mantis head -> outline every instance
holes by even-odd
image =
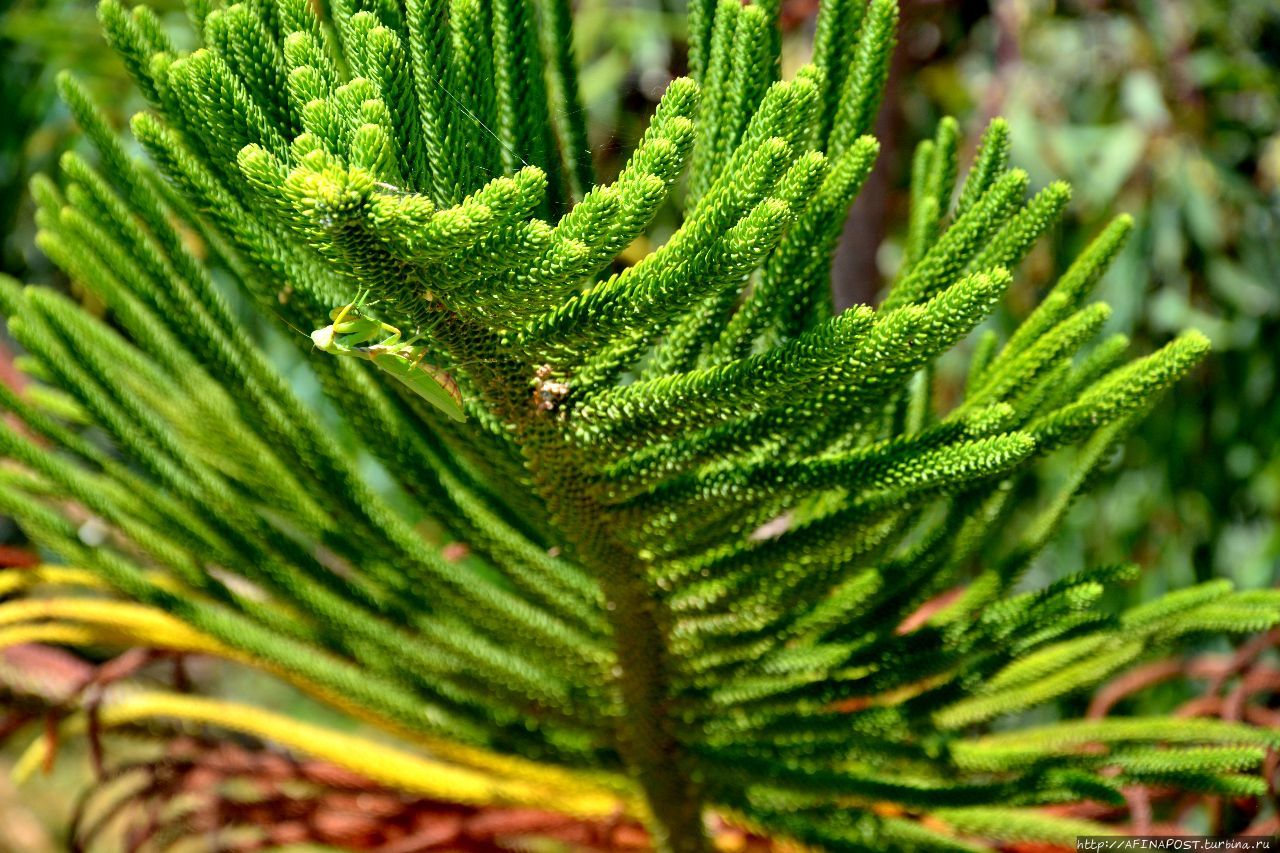
[[[316,347],[321,350],[327,352],[334,352],[334,327],[331,325],[313,331],[310,335],[310,337]]]

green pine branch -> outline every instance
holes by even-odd
[[[64,157],[60,181],[36,181],[41,248],[108,312],[102,319],[48,290],[0,280],[0,308],[34,381],[25,394],[0,387],[4,479],[0,507],[47,551],[96,574],[120,596],[146,604],[395,731],[428,735],[593,774],[639,792],[661,849],[704,851],[707,810],[832,850],[975,850],[979,838],[1057,840],[1095,827],[1048,816],[1034,807],[1078,798],[1115,799],[1118,783],[1156,780],[1219,793],[1248,793],[1269,733],[1234,725],[1161,719],[1092,721],[982,735],[981,725],[1092,687],[1133,662],[1200,634],[1265,630],[1280,620],[1277,596],[1198,586],[1116,615],[1102,606],[1104,589],[1133,575],[1125,566],[1082,571],[1029,594],[1012,591],[1138,418],[1208,352],[1204,337],[1189,331],[1153,354],[1126,361],[1123,336],[1097,342],[1108,308],[1086,300],[1132,227],[1122,216],[1087,248],[1007,341],[980,332],[962,403],[946,408],[933,398],[934,364],[972,335],[1018,277],[1017,266],[1065,210],[1071,191],[1057,182],[1028,197],[1028,175],[1009,166],[1009,125],[992,121],[962,182],[958,125],[948,118],[916,151],[902,268],[880,304],[833,315],[828,281],[841,224],[879,153],[871,129],[893,54],[897,9],[892,0],[824,2],[811,65],[781,82],[776,3],[690,2],[690,77],[672,82],[616,181],[597,185],[589,155],[568,2],[338,2],[322,14],[305,2],[187,4],[198,47],[178,50],[148,9],[102,0],[102,27],[151,107],[129,123],[138,145],[123,143],[73,77],[60,79],[62,93],[97,155]],[[1073,447],[1075,476],[1035,507],[1010,505],[1045,456]],[[271,353],[281,335],[327,400],[315,407]],[[625,269],[618,256],[664,216],[677,226],[667,241]],[[469,551],[453,562],[416,526],[424,519]],[[111,531],[100,543],[84,542],[71,519],[87,511]],[[911,619],[930,597],[957,586],[965,590],[921,625]]]

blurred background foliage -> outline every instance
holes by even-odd
[[[1280,0],[958,0],[904,0],[900,42],[877,131],[884,152],[847,225],[834,283],[841,303],[869,302],[897,269],[911,150],[946,115],[956,116],[971,147],[989,118],[1003,114],[1013,126],[1013,162],[1029,172],[1035,187],[1063,177],[1076,191],[1064,224],[1038,246],[994,327],[1007,331],[1109,218],[1126,211],[1137,219],[1134,236],[1099,288],[1099,298],[1113,306],[1112,330],[1129,334],[1137,351],[1148,351],[1179,329],[1194,325],[1211,337],[1216,352],[1191,380],[1181,383],[1134,435],[1111,471],[1112,483],[1080,501],[1063,536],[1041,557],[1034,583],[1090,565],[1133,560],[1148,570],[1127,594],[1139,599],[1213,577],[1227,577],[1246,588],[1273,585],[1280,576],[1280,142]],[[30,281],[57,282],[60,274],[36,251],[26,181],[37,171],[52,169],[74,133],[68,116],[52,92],[58,69],[73,67],[120,122],[143,105],[99,34],[91,0],[0,0],[0,270]],[[615,174],[669,80],[685,72],[681,0],[578,0],[576,23],[593,154],[603,176]],[[785,0],[786,60],[793,68],[807,59],[817,0]],[[178,40],[190,39],[179,0],[151,0]],[[943,370],[935,392],[943,399],[959,398],[958,381]],[[1158,692],[1142,701],[1164,704],[1187,698]],[[0,544],[17,535],[0,521]]]
[[[972,135],[991,116],[1004,114],[1014,128],[1012,161],[1029,171],[1034,186],[1065,178],[1076,191],[1067,219],[1012,296],[1008,318],[1020,314],[1108,218],[1125,211],[1136,217],[1135,234],[1098,291],[1114,309],[1111,324],[1143,350],[1190,325],[1210,336],[1216,352],[1194,380],[1180,385],[1130,440],[1114,483],[1081,502],[1071,527],[1041,561],[1052,575],[1083,564],[1131,559],[1152,570],[1133,594],[1140,597],[1222,575],[1250,588],[1275,583],[1280,557],[1280,410],[1277,404],[1280,318],[1280,1],[1140,0],[1119,3],[998,0],[991,4],[922,3],[910,6],[898,60],[920,70],[898,75],[900,98],[886,98],[902,115],[881,118],[910,144],[923,137],[941,114],[955,114]],[[896,193],[901,174],[889,180]],[[880,273],[891,259],[877,259]]]

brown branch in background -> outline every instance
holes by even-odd
[[[1211,654],[1173,658],[1139,666],[1113,679],[1095,693],[1086,716],[1095,720],[1106,716],[1120,703],[1146,689],[1176,679],[1204,682],[1203,692],[1180,705],[1174,715],[1185,717],[1211,717],[1274,729],[1280,728],[1280,711],[1273,707],[1280,702],[1280,669],[1262,658],[1280,645],[1280,630],[1273,629],[1246,642],[1231,655]],[[1215,834],[1229,834],[1228,818],[1236,817],[1234,829],[1237,835],[1268,835],[1280,828],[1275,814],[1280,813],[1280,801],[1276,788],[1280,757],[1273,749],[1268,751],[1262,769],[1273,814],[1260,817],[1261,804],[1257,798],[1235,798],[1225,802],[1223,797],[1187,793],[1155,786],[1128,787],[1124,791],[1127,807],[1121,811],[1099,804],[1076,804],[1055,810],[1058,814],[1112,822],[1127,821],[1125,829],[1136,834],[1179,834],[1191,832],[1183,824],[1197,809],[1210,813]],[[1166,819],[1156,820],[1156,813],[1167,815]]]
[[[941,611],[961,597],[967,589],[967,585],[960,585],[934,596],[921,605],[897,626],[895,633],[899,635],[904,635],[919,629],[927,623],[932,616]]]
[[[996,40],[994,54],[995,67],[990,84],[983,93],[980,113],[984,125],[1002,113],[1008,97],[1010,85],[1018,74],[1022,57],[1019,34],[1021,30],[1023,5],[1013,0],[993,0],[991,7],[991,17],[996,29]]]
[[[401,794],[327,762],[301,759],[236,743],[185,736],[171,741],[160,759],[117,767],[83,797],[77,807],[72,829],[73,851],[85,851],[117,821],[127,853],[163,848],[184,838],[204,838],[217,850],[247,853],[288,844],[307,843],[375,853],[416,853],[433,850],[484,851],[520,849],[532,838],[554,841],[584,850],[648,850],[651,843],[642,825],[630,820],[584,820],[541,809],[470,806]],[[110,797],[125,782],[132,782],[123,793]],[[169,808],[172,803],[185,803],[182,809]]]
[[[1219,675],[1213,677],[1208,686],[1209,692],[1217,692],[1221,690],[1225,682],[1231,677],[1238,674],[1255,663],[1259,657],[1269,649],[1273,648],[1280,644],[1280,629],[1274,629],[1252,638],[1239,648],[1232,656],[1230,665]]]
[[[1147,835],[1152,833],[1153,821],[1150,792],[1142,786],[1129,786],[1123,789],[1123,795],[1129,810],[1130,820],[1129,831],[1136,835]]]
[[[70,653],[56,648],[34,644],[22,644],[0,649],[0,690],[26,698],[46,706],[64,705],[73,699],[95,670],[93,665]]]
[[[639,851],[653,849],[645,827],[631,819],[581,819],[542,809],[518,807],[479,807],[403,795],[326,762],[301,759],[235,743],[185,736],[172,740],[161,759],[118,766],[78,803],[72,827],[73,853],[85,853],[96,839],[106,837],[113,822],[123,834],[125,853],[165,848],[184,839],[201,838],[214,849],[228,853],[251,853],[290,844],[313,844],[366,853],[423,853],[440,849],[478,853],[529,849],[534,838],[586,851]],[[765,853],[774,849],[772,842],[717,819],[710,826],[721,847],[743,853]],[[112,793],[131,781],[113,800]],[[185,803],[182,809],[170,808],[172,803]]]
[[[26,378],[16,366],[14,353],[4,342],[0,340],[0,382],[16,393],[21,393],[26,384]]]
[[[40,560],[37,554],[30,549],[19,546],[0,544],[0,569],[32,568],[40,564]]]
[[[918,79],[918,70],[936,62],[956,46],[935,35],[942,30],[937,18],[953,11],[957,5],[939,0],[901,0],[899,32],[901,39],[894,52],[881,108],[872,133],[879,140],[881,153],[848,215],[837,247],[832,269],[832,283],[835,308],[839,311],[856,304],[875,304],[883,286],[878,251],[886,236],[888,223],[905,221],[906,189],[901,183],[905,163],[900,156],[910,151],[910,141],[901,139],[909,124],[904,109],[909,100],[903,90],[908,81]],[[1008,52],[1016,59],[1018,55],[1015,36],[1011,48]]]
[[[780,15],[780,24],[784,33],[791,32],[799,28],[815,18],[819,11],[819,0],[783,0]]]
[[[582,819],[548,810],[519,807],[480,807],[414,796],[390,789],[337,765],[278,752],[251,739],[189,734],[177,729],[151,724],[135,731],[154,740],[162,749],[153,759],[112,764],[96,733],[90,731],[90,750],[96,766],[95,780],[77,801],[71,820],[70,851],[81,853],[103,848],[97,842],[110,841],[122,853],[164,850],[187,839],[201,839],[208,849],[228,853],[251,853],[301,842],[366,853],[424,853],[441,849],[477,853],[527,849],[535,839],[586,851],[639,851],[653,848],[646,828],[628,818]],[[8,736],[43,718],[51,729],[44,735],[56,746],[56,721],[74,709],[90,712],[110,686],[138,675],[143,668],[170,654],[135,648],[97,667],[58,649],[34,644],[0,649],[0,694],[16,698],[13,711],[0,721],[0,736]],[[712,829],[735,853],[765,853],[774,849],[773,842],[717,819]]]
[[[1158,683],[1169,680],[1183,673],[1185,668],[1184,662],[1176,658],[1149,664],[1135,668],[1121,675],[1105,685],[1094,694],[1087,711],[1086,716],[1091,719],[1096,719],[1106,716],[1118,702],[1139,691]]]

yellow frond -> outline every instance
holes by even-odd
[[[104,730],[163,719],[190,724],[208,725],[253,736],[338,765],[396,790],[465,804],[546,808],[581,818],[603,818],[634,814],[633,807],[610,791],[585,786],[561,787],[450,764],[355,735],[335,731],[247,705],[199,697],[155,692],[115,695],[101,708],[99,722]],[[13,771],[14,780],[22,781],[44,762],[51,744],[42,736],[21,756]],[[80,715],[64,723],[63,730],[68,734],[84,730],[85,720]]]

